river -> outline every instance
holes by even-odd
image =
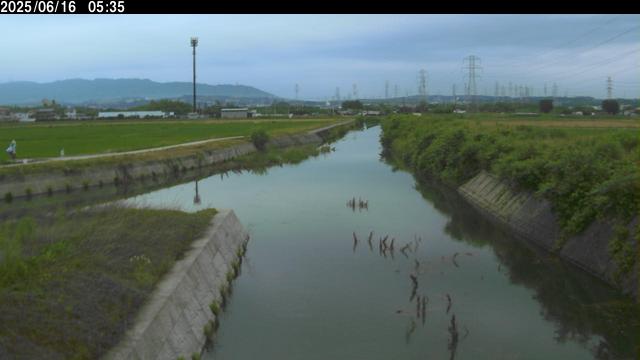
[[[294,165],[270,168],[266,173],[245,172],[211,176],[197,182],[200,203],[194,202],[196,183],[187,183],[132,197],[128,202],[196,211],[205,207],[232,208],[252,236],[240,277],[234,281],[231,300],[222,317],[216,340],[202,358],[211,360],[280,359],[557,359],[632,358],[639,334],[637,319],[628,317],[629,301],[598,280],[544,252],[531,248],[484,220],[454,192],[436,184],[418,184],[410,173],[399,171],[380,159],[379,126],[352,132],[333,144],[335,151]],[[355,197],[368,201],[368,209],[348,208],[347,201]],[[387,236],[387,246],[394,239],[394,251],[380,252],[379,241]],[[371,248],[367,241],[373,231]],[[358,240],[354,247],[354,232]]]

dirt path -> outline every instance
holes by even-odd
[[[145,153],[189,146],[197,145],[214,142],[244,138],[244,136],[233,136],[231,137],[227,137],[210,139],[179,144],[160,147],[143,149],[123,152],[96,154],[69,156],[50,158],[26,159],[20,159],[16,160],[21,162],[13,164],[3,165],[7,167],[20,166],[25,164],[40,163],[58,161],[77,160],[99,158]]]

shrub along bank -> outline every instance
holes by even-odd
[[[636,130],[616,128],[557,128],[537,126],[510,125],[508,121],[490,124],[486,121],[433,116],[418,118],[402,116],[392,116],[383,121],[382,141],[385,154],[412,170],[420,178],[436,178],[456,188],[484,170],[494,174],[505,180],[516,189],[533,192],[549,200],[552,205],[562,231],[558,246],[570,236],[581,232],[596,219],[615,221],[616,225],[616,236],[610,242],[610,251],[624,272],[631,269],[637,256],[627,241],[620,240],[634,234],[625,233],[623,227],[639,214],[640,206],[639,138]],[[637,228],[635,234],[636,240],[640,232]]]

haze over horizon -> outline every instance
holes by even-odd
[[[295,98],[294,85],[300,84],[299,99],[322,100],[332,98],[339,86],[342,99],[347,98],[356,83],[360,98],[379,98],[385,96],[385,81],[389,80],[389,97],[400,96],[417,94],[418,70],[427,70],[428,94],[451,95],[453,83],[459,95],[464,94],[465,80],[463,58],[472,54],[481,58],[481,69],[477,89],[479,95],[494,95],[496,83],[505,87],[509,84],[533,87],[533,96],[542,96],[545,83],[550,96],[554,81],[558,87],[558,95],[606,97],[606,77],[613,77],[613,97],[640,98],[640,15],[199,15],[45,16],[4,16],[0,29],[5,34],[19,31],[20,36],[0,37],[0,46],[6,50],[0,58],[0,82],[19,81],[49,82],[66,79],[125,78],[149,79],[157,82],[191,81],[191,36],[199,36],[197,63],[199,83],[249,85],[284,98]]]

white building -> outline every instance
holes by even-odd
[[[15,113],[14,115],[17,120],[21,122],[35,122],[35,118],[31,118],[29,113]]]
[[[133,117],[138,118],[164,118],[169,117],[175,114],[172,112],[167,113],[160,111],[123,111],[119,112],[98,112],[98,118],[129,118]]]

